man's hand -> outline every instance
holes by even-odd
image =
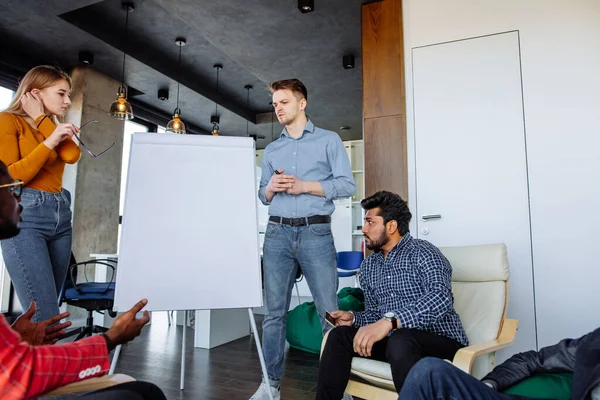
[[[350,312],[338,310],[330,312],[331,316],[336,319],[336,326],[351,326],[353,321],[354,315]]]
[[[279,174],[273,174],[267,186],[267,190],[269,190],[274,193],[287,191],[292,187],[293,183],[294,177],[290,175],[284,175],[282,174],[284,170],[278,170]]]
[[[292,178],[290,184],[289,188],[285,191],[289,194],[293,195],[297,195],[302,194],[307,192],[306,187],[306,182],[301,180],[294,176],[289,176]]]
[[[381,340],[387,336],[392,329],[392,323],[385,319],[383,319],[371,324],[360,328],[355,336],[353,343],[354,351],[360,355],[360,356],[367,357],[371,356],[371,352],[373,344]]]
[[[55,344],[58,340],[65,332],[65,328],[71,326],[71,322],[67,322],[60,324],[55,324],[61,320],[69,316],[69,312],[62,313],[38,323],[30,321],[37,310],[36,303],[32,301],[27,311],[14,321],[12,328],[20,334],[22,340],[32,345]]]
[[[105,333],[109,339],[115,346],[126,343],[132,340],[136,337],[139,336],[144,325],[148,323],[150,318],[148,311],[144,311],[142,318],[137,319],[135,315],[145,307],[148,301],[144,299],[134,305],[132,308],[115,319],[109,330]]]
[[[32,92],[28,92],[23,94],[20,100],[22,105],[23,109],[28,116],[35,121],[40,115],[44,114],[44,107],[43,103],[38,94]]]

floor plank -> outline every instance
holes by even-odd
[[[165,313],[154,313],[152,324],[137,338],[122,349],[116,372],[131,375],[137,379],[153,382],[161,388],[168,399],[218,399],[223,400],[248,399],[258,387],[261,381],[261,368],[253,337],[249,336],[209,350],[193,348],[193,332],[190,328],[187,333],[187,342],[185,382],[185,390],[179,391],[182,330],[181,326],[168,326]],[[315,395],[318,365],[318,355],[307,353],[286,347],[285,371],[282,380],[281,399],[298,400],[314,399]],[[257,324],[260,330],[262,316],[257,315]]]

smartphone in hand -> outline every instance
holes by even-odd
[[[336,326],[336,318],[334,318],[327,310],[325,313],[325,318],[328,323],[334,327]]]

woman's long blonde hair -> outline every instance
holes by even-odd
[[[70,76],[64,71],[57,67],[46,65],[43,65],[32,68],[21,80],[17,90],[9,106],[3,111],[24,117],[28,117],[23,108],[21,102],[21,98],[24,94],[36,89],[42,90],[55,84],[59,81],[63,80],[67,81],[70,87],[72,87],[72,82]],[[52,116],[56,123],[56,116]]]

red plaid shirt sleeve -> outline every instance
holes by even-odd
[[[21,342],[20,335],[10,327],[4,316],[0,315],[0,399],[25,399],[33,397],[61,386],[92,377],[105,374],[109,370],[108,352],[104,338],[100,336],[95,336],[71,343],[45,346],[32,346],[25,342]]]

